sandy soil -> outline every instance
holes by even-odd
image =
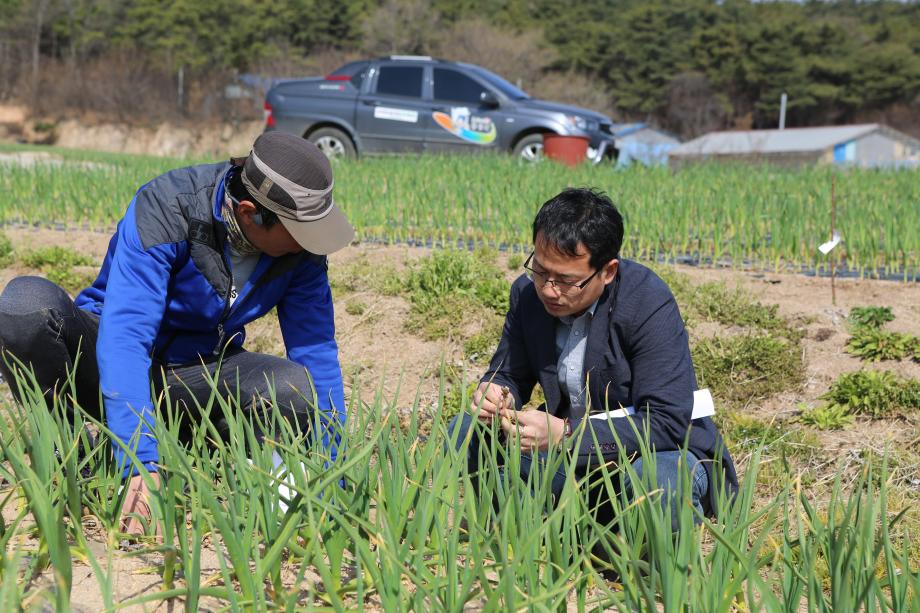
[[[866,366],[844,350],[848,334],[845,325],[845,314],[854,306],[881,305],[892,307],[896,320],[888,325],[891,329],[920,335],[920,283],[844,279],[836,282],[837,305],[831,303],[830,279],[791,274],[765,274],[681,266],[677,268],[695,283],[717,280],[744,287],[765,303],[778,305],[781,314],[804,322],[806,333],[803,346],[806,368],[805,384],[800,390],[784,393],[746,408],[750,413],[781,420],[793,417],[800,402],[813,405],[839,375]],[[438,370],[442,360],[457,362],[463,357],[457,346],[447,341],[429,342],[407,331],[404,325],[410,306],[400,297],[384,297],[362,288],[337,294],[336,323],[348,395],[353,398],[357,385],[362,397],[369,401],[380,386],[393,407],[408,410],[418,396],[423,407],[435,402],[438,391]],[[842,457],[868,445],[881,451],[886,445],[900,445],[917,439],[919,433],[917,421],[875,422],[863,420],[842,431],[817,434],[826,458]],[[18,251],[50,245],[68,246],[101,261],[110,235],[86,231],[59,231],[30,228],[3,228]],[[156,568],[159,561],[152,557],[126,557],[123,552],[115,553],[116,595],[120,601],[161,588]],[[334,255],[329,263],[333,270],[347,270],[357,261],[369,261],[373,265],[404,266],[407,261],[426,255],[427,250],[361,244]],[[77,610],[89,611],[101,609],[98,586],[89,566],[77,564],[74,575],[73,599]],[[262,321],[249,327],[250,339],[258,339],[269,351],[280,352],[282,346],[273,321]],[[880,363],[872,367],[894,370],[902,375],[920,378],[920,364],[908,361]],[[219,572],[216,554],[209,550],[203,575],[209,576]],[[16,267],[0,270],[0,287],[25,270]],[[359,314],[349,314],[347,305],[355,300],[367,307]],[[178,605],[163,604],[155,610],[174,610]],[[475,377],[476,367],[465,363],[466,372]],[[135,610],[154,610],[150,605]],[[104,557],[102,543],[96,544]],[[202,602],[205,609],[214,603]]]

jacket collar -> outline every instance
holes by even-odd
[[[222,172],[217,181],[214,188],[212,206],[212,214],[215,219],[223,223],[222,207],[227,184],[237,170],[237,168],[229,164],[226,169]]]
[[[621,271],[618,270],[614,279],[605,289],[600,299],[591,324],[591,333],[589,334],[584,363],[585,372],[590,372],[590,368],[594,366],[608,366],[612,363],[614,358],[611,352],[609,339],[611,326],[610,326],[618,295]]]

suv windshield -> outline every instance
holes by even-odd
[[[357,89],[360,89],[364,78],[366,74],[366,68],[369,66],[370,62],[366,61],[355,61],[344,65],[332,72],[329,76],[349,76],[351,84]]]
[[[531,96],[499,76],[481,67],[470,64],[462,64],[463,67],[474,73],[501,91],[506,96],[514,100],[520,100],[527,99]]]

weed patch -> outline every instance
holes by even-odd
[[[94,264],[93,260],[89,257],[67,248],[58,246],[53,246],[24,253],[19,257],[22,264],[29,267],[43,270],[51,268],[61,268],[77,266],[88,266]]]
[[[834,430],[841,429],[848,425],[852,424],[855,418],[846,405],[831,404],[808,409],[804,409],[800,417],[800,421],[806,425],[810,425],[822,430]]]
[[[464,342],[464,355],[470,362],[481,365],[487,365],[494,353],[500,339],[502,332],[504,323],[504,319],[497,315],[490,315],[487,320],[481,331],[475,334]]]
[[[765,335],[746,335],[742,336],[716,337],[702,340],[693,347],[692,356],[701,387],[708,387],[717,399],[738,406],[757,398],[762,398],[795,388],[803,382],[804,367],[800,345],[785,338]]]
[[[78,271],[71,268],[51,268],[44,273],[48,279],[71,294],[76,294],[92,284],[96,277],[95,273],[90,273]]]
[[[345,309],[347,313],[353,316],[359,316],[364,314],[367,309],[367,305],[363,301],[357,300],[351,300],[346,303]]]
[[[751,294],[740,287],[729,289],[724,283],[718,282],[702,283],[693,290],[691,305],[706,320],[715,321],[727,326],[736,326],[750,329],[754,328],[774,334],[778,334],[788,338],[800,338],[802,333],[794,329],[787,320],[778,314],[778,305],[764,305],[756,301]]]
[[[5,267],[12,263],[13,259],[13,248],[12,243],[8,237],[4,234],[0,232],[0,267]]]
[[[818,439],[812,434],[802,430],[791,429],[781,422],[763,420],[754,416],[736,411],[728,411],[719,421],[719,428],[730,449],[734,451],[750,451],[761,448],[774,455],[788,458],[809,459],[815,456],[820,447]]]
[[[469,407],[472,400],[473,394],[478,386],[479,381],[475,379],[471,381],[464,378],[460,370],[450,366],[445,366],[442,370],[442,380],[444,387],[444,393],[442,403],[442,409],[445,422],[447,423],[456,416],[463,412]]]
[[[914,335],[889,331],[882,329],[883,325],[895,319],[890,307],[856,307],[851,310],[849,317],[852,335],[849,339],[846,348],[847,352],[867,361],[898,360],[911,357],[920,362],[920,339]]]
[[[75,294],[92,283],[95,278],[95,274],[73,269],[80,266],[91,266],[95,264],[91,258],[70,249],[58,246],[53,246],[24,253],[19,258],[21,263],[28,267],[38,269],[51,281],[70,293]]]
[[[852,325],[863,327],[879,328],[888,322],[893,321],[895,317],[892,312],[891,307],[870,306],[868,307],[854,307],[850,312],[848,319]]]
[[[447,337],[453,334],[470,315],[485,310],[497,314],[504,314],[508,307],[508,284],[494,262],[494,254],[490,252],[471,253],[459,250],[445,250],[436,252],[414,264],[410,269],[407,280],[408,297],[412,307],[406,327],[430,340]]]
[[[907,488],[916,487],[917,483],[917,476],[920,472],[920,457],[909,449],[897,448],[889,448],[882,451],[867,446],[859,450],[859,457],[864,465],[886,466],[889,481],[891,485]]]
[[[861,326],[854,329],[852,335],[848,341],[846,347],[847,352],[867,361],[898,360],[917,355],[920,350],[920,339],[912,335],[884,330],[876,327],[866,326]]]
[[[371,260],[366,253],[344,266],[330,268],[329,278],[331,287],[335,296],[358,291],[371,291],[388,296],[395,296],[402,292],[405,286],[404,279],[392,264]]]
[[[765,305],[757,301],[753,295],[742,287],[729,288],[724,282],[708,282],[697,285],[692,284],[687,276],[678,272],[672,266],[658,265],[651,265],[652,270],[668,285],[680,307],[689,328],[697,318],[707,321],[716,322],[728,327],[735,327],[777,335],[797,342],[805,333],[798,329],[787,319],[778,313],[778,305]]]
[[[876,418],[886,417],[903,410],[920,410],[920,380],[902,378],[889,371],[860,370],[842,375],[821,398],[828,401],[828,407],[837,406],[849,413],[866,415]]]

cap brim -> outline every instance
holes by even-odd
[[[355,231],[341,210],[334,204],[327,215],[321,219],[307,222],[299,222],[279,215],[279,219],[297,243],[309,252],[319,255],[328,255],[345,247],[351,242],[355,235]]]

